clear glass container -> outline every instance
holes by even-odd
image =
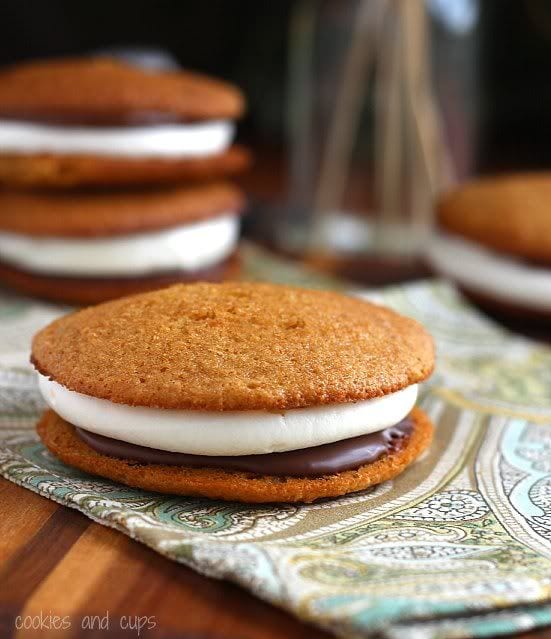
[[[479,6],[475,0],[299,0],[290,23],[287,112],[289,163],[288,207],[276,234],[278,245],[300,255],[344,257],[357,256],[408,262],[419,258],[433,225],[433,200],[438,193],[471,172],[476,138],[476,26]]]

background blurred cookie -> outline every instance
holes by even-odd
[[[434,240],[429,250],[430,259],[436,270],[452,279],[471,297],[483,307],[506,315],[547,319],[551,318],[551,173],[527,173],[476,180],[444,195],[438,203],[438,221],[442,231]]]
[[[61,187],[89,185],[164,183],[179,180],[202,180],[241,171],[249,164],[249,155],[244,149],[231,146],[235,130],[234,121],[244,113],[244,98],[237,88],[223,82],[185,71],[142,69],[111,58],[75,58],[20,64],[0,72],[0,182],[10,185]]]

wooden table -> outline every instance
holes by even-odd
[[[60,637],[137,637],[136,631],[121,630],[121,624],[135,623],[137,617],[156,624],[153,630],[141,630],[140,637],[199,639],[324,639],[330,635],[300,622],[288,614],[260,601],[239,587],[200,576],[184,566],[168,560],[122,534],[95,523],[83,515],[0,479],[0,638],[35,636],[16,632],[15,621],[19,618],[53,615],[68,617],[72,627],[56,633],[38,635]],[[109,613],[109,630],[93,632],[82,628],[94,615],[105,625]],[[354,267],[349,265],[331,265],[331,271],[354,276]],[[551,638],[551,629],[521,635],[527,639]],[[357,275],[381,272],[362,263],[356,268]],[[376,284],[388,282],[378,276]],[[407,278],[407,273],[400,272],[400,278]]]
[[[136,630],[121,630],[141,617],[143,624],[155,623],[155,628],[141,631],[139,637],[168,639],[329,639],[328,634],[298,621],[288,614],[261,601],[237,586],[203,577],[181,565],[166,559],[123,534],[93,522],[83,515],[0,478],[0,637],[59,637],[63,639],[117,637],[138,637]],[[33,634],[17,631],[15,624],[26,618],[39,619],[41,614],[45,630],[56,615],[71,624],[69,629]],[[522,635],[524,639],[550,639],[551,630],[543,630]],[[109,630],[97,630],[99,622],[106,626],[108,613]],[[97,631],[84,629],[93,619]]]
[[[149,617],[155,628],[141,631],[140,637],[199,639],[298,639],[330,637],[325,633],[301,623],[288,614],[259,600],[237,586],[203,577],[181,565],[166,559],[125,535],[94,522],[78,512],[60,505],[0,478],[0,638],[35,636],[15,631],[16,618],[43,616],[43,626],[53,623],[46,616],[68,617],[71,628],[39,636],[70,637],[138,637],[135,631],[123,631],[120,626],[134,621],[136,617]],[[108,612],[110,629],[93,633],[80,627],[97,614],[104,622]]]

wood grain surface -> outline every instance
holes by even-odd
[[[0,638],[57,637],[64,639],[118,637],[140,637],[162,639],[327,639],[330,635],[298,621],[290,615],[263,602],[237,586],[203,577],[181,565],[168,560],[123,534],[95,523],[80,513],[60,505],[0,478]],[[43,631],[38,632],[16,628],[26,619],[38,620],[41,615]],[[551,629],[520,635],[526,639],[550,639]],[[68,627],[52,630],[57,615],[57,625],[64,622]],[[136,627],[143,624],[140,634]]]
[[[261,601],[237,586],[203,577],[181,565],[166,559],[123,534],[95,523],[83,515],[0,478],[0,637],[60,637],[64,639],[86,637],[138,637],[135,618],[147,619],[139,637],[198,639],[288,639],[325,638],[329,635],[299,622],[290,615]],[[24,617],[37,617],[42,614],[44,631],[40,633],[16,629]],[[95,615],[104,622],[109,613],[109,629],[91,631],[83,627]],[[46,626],[55,615],[70,622],[70,628],[47,632]],[[147,624],[155,625],[147,630]]]

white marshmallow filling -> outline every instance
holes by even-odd
[[[507,256],[462,238],[441,233],[434,237],[428,249],[429,258],[436,270],[464,287],[506,302],[510,302],[533,309],[551,310],[551,268],[534,266]]]
[[[235,126],[233,122],[226,120],[144,126],[110,127],[64,126],[39,124],[23,121],[0,120],[0,152],[20,154],[31,153],[80,154],[132,158],[136,159],[143,158],[178,159],[206,157],[222,153],[229,148],[235,134]]]
[[[94,277],[139,276],[177,270],[192,271],[210,267],[226,259],[235,249],[239,234],[239,216],[232,213],[225,213],[215,218],[161,230],[130,235],[93,238],[38,237],[0,231],[0,260],[9,265],[31,272],[48,275]]]
[[[162,409],[119,404],[74,392],[39,373],[39,386],[46,403],[66,421],[87,431],[133,444],[166,451],[211,456],[233,456],[281,452],[313,447],[383,430],[400,422],[411,412],[417,398],[418,386],[414,384],[394,393],[373,399],[341,404],[333,404],[274,412],[258,410],[236,411],[214,411]]]

